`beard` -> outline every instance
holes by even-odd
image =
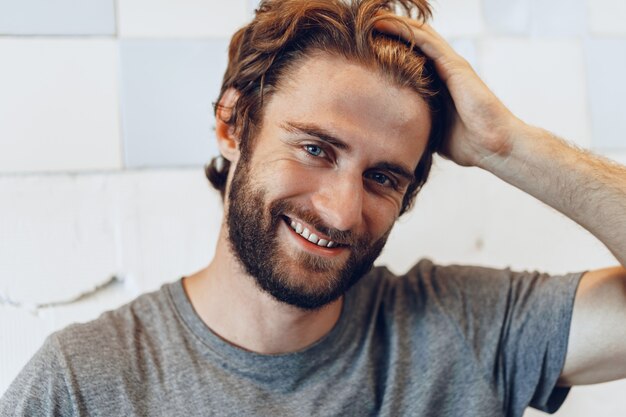
[[[234,254],[246,271],[255,281],[258,288],[272,296],[276,300],[304,310],[316,310],[339,298],[372,268],[374,262],[381,253],[390,232],[391,228],[381,237],[374,241],[368,234],[359,236],[350,231],[342,231],[328,227],[312,212],[301,208],[284,199],[268,203],[265,189],[252,184],[248,160],[242,158],[236,166],[229,193],[229,203],[227,217],[229,243]],[[281,222],[287,221],[286,213],[295,216],[311,225],[334,241],[347,245],[350,252],[348,258],[342,264],[336,259],[314,255],[299,249],[287,250],[288,243],[279,240],[278,233]]]

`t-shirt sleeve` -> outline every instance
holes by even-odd
[[[436,295],[445,313],[455,324],[474,351],[476,357],[501,399],[506,415],[521,416],[527,406],[551,413],[560,408],[570,389],[556,385],[565,361],[575,294],[582,273],[553,276],[536,272],[517,272],[478,267],[453,266],[439,267],[427,262],[428,271],[423,271],[429,278],[431,289]]]
[[[74,412],[66,382],[63,363],[59,353],[58,344],[55,335],[51,335],[21,371],[0,400],[0,416],[73,416]]]

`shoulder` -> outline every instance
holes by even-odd
[[[502,309],[513,302],[536,303],[559,299],[572,299],[582,274],[569,274],[556,276],[534,271],[525,271],[517,272],[508,268],[502,269],[470,265],[439,265],[428,259],[423,259],[404,274],[394,274],[385,267],[378,267],[373,270],[367,280],[366,287],[376,292],[388,303],[399,303],[415,308],[434,308],[450,314],[456,311],[462,315],[468,314],[468,309],[475,313],[486,313],[490,309]]]
[[[425,258],[417,264],[403,276],[406,288],[417,287],[439,297],[461,297],[465,296],[494,297],[501,297],[511,292],[525,293],[529,291],[550,292],[557,288],[575,288],[582,274],[552,275],[537,271],[515,271],[508,268],[500,269],[474,265],[438,265]]]
[[[99,371],[103,375],[114,369],[121,371],[127,370],[130,362],[134,360],[148,345],[158,345],[166,332],[164,330],[172,321],[176,321],[176,315],[170,300],[168,286],[177,284],[166,284],[157,291],[144,294],[129,303],[114,310],[104,312],[97,319],[84,323],[73,324],[51,335],[50,339],[57,350],[57,355],[67,362],[68,368],[77,375]]]
[[[120,337],[120,330],[132,329],[137,326],[152,326],[163,316],[168,308],[169,303],[168,286],[176,284],[165,284],[159,290],[143,294],[128,303],[121,306],[115,309],[104,312],[96,319],[88,322],[73,324],[56,333],[61,340],[70,340],[75,336],[89,336],[90,338],[115,337]]]
[[[160,290],[142,295],[124,306],[104,313],[93,321],[71,325],[50,335],[42,346],[18,376],[0,402],[0,415],[8,409],[18,410],[10,415],[73,415],[77,410],[84,414],[115,415],[129,415],[134,413],[128,408],[132,404],[139,403],[147,387],[146,382],[154,373],[170,338],[176,340],[175,328],[182,332],[171,297],[170,287],[179,283],[165,284]]]
[[[364,280],[364,286],[372,290],[383,291],[389,296],[397,296],[401,294],[438,296],[450,296],[458,291],[462,291],[466,286],[468,290],[479,291],[487,288],[492,289],[494,284],[507,284],[515,273],[508,269],[496,269],[477,266],[457,265],[439,265],[428,259],[422,259],[404,274],[396,274],[384,266],[377,266]]]

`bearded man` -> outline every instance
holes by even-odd
[[[75,325],[52,335],[18,377],[0,403],[3,415],[256,415],[521,416],[528,405],[553,412],[562,404],[571,386],[626,378],[626,245],[626,168],[573,148],[542,129],[529,126],[509,112],[476,75],[472,69],[425,21],[431,12],[425,0],[277,1],[263,1],[253,21],[233,36],[228,64],[216,110],[216,134],[221,155],[206,169],[208,177],[224,198],[225,211],[214,260],[204,269],[86,324]],[[592,232],[623,264],[619,267],[557,277],[476,267],[440,266],[423,260],[401,278],[373,265],[398,217],[405,212],[426,180],[435,151],[461,165],[481,167],[557,209]]]

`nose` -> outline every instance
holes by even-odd
[[[363,219],[363,201],[364,195],[363,184],[363,180],[360,174],[356,175],[348,175],[344,174],[334,176],[321,184],[318,192],[314,193],[312,199],[312,203],[317,213],[328,226],[343,231],[353,230],[359,226]]]

